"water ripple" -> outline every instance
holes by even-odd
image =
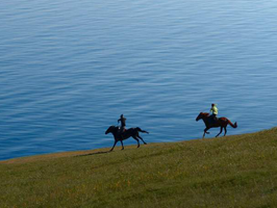
[[[89,149],[111,146],[113,142],[111,135],[103,135],[108,125],[117,125],[118,116],[123,113],[127,118],[127,127],[139,126],[151,133],[144,138],[148,142],[166,142],[201,138],[204,125],[194,121],[200,111],[208,111],[211,103],[217,102],[220,114],[240,123],[237,130],[230,129],[229,134],[238,134],[256,131],[273,127],[277,111],[275,106],[277,75],[275,70],[277,37],[274,29],[277,21],[276,5],[275,1],[252,1],[240,0],[235,2],[214,0],[208,2],[204,1],[131,1],[121,0],[116,2],[109,0],[103,2],[84,0],[79,1],[65,0],[50,2],[45,0],[29,1],[14,0],[2,2],[0,17],[2,24],[0,35],[0,107],[1,111],[0,134],[0,160],[37,154],[74,150]],[[131,140],[125,144],[135,144]],[[212,130],[213,137],[217,130]]]

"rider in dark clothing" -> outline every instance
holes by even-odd
[[[121,122],[121,126],[119,131],[119,135],[122,139],[122,135],[125,129],[126,125],[126,119],[123,115],[122,113],[119,120],[118,118],[118,122]]]

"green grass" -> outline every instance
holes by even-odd
[[[101,207],[105,208],[120,207],[142,208],[147,207],[163,208],[196,207],[255,207],[260,208],[277,207],[277,128],[251,134],[238,135],[211,139],[187,141],[174,143],[164,143],[143,145],[138,149],[133,146],[126,146],[123,152],[118,146],[113,152],[98,154],[93,154],[107,149],[63,153],[29,157],[10,160],[0,162],[0,207],[16,207],[20,208],[45,207],[63,208],[78,207]]]

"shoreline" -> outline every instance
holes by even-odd
[[[41,158],[41,160],[46,159],[51,159],[72,156],[76,156],[82,154],[95,154],[99,152],[103,152],[108,153],[111,147],[104,147],[102,148],[93,149],[87,150],[65,151],[59,152],[40,154],[27,156],[12,158],[8,159],[0,160],[0,164],[16,163],[17,160],[28,161],[32,161],[37,160],[34,158]],[[203,138],[205,139],[203,140],[211,140],[215,139],[226,138],[235,136],[248,135],[266,131],[273,129],[277,127],[273,127],[273,128],[261,130],[256,132],[246,133],[242,134],[226,135],[225,137],[221,136],[219,137]],[[195,139],[185,140],[179,141],[165,142],[149,143],[146,145],[164,144],[173,143],[179,143],[197,141],[202,141],[203,139],[201,138],[197,138]],[[129,148],[135,148],[136,144],[132,145],[123,145],[125,146],[125,150]],[[113,152],[115,151],[119,151],[121,147],[119,143],[118,143]],[[140,148],[144,148],[142,143]]]

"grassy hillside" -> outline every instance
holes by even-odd
[[[20,208],[27,207],[53,207],[57,208],[78,207],[101,207],[105,208],[116,207],[130,207],[135,208],[150,207],[161,208],[166,207],[170,208],[179,207],[257,207],[261,208],[270,207],[277,207],[277,127],[266,131],[250,134],[231,136],[214,139],[197,140],[174,143],[164,143],[143,145],[138,149],[133,146],[126,146],[124,151],[120,151],[119,146],[114,152],[104,153],[109,149],[62,153],[22,158],[0,162],[0,207],[16,207]]]

